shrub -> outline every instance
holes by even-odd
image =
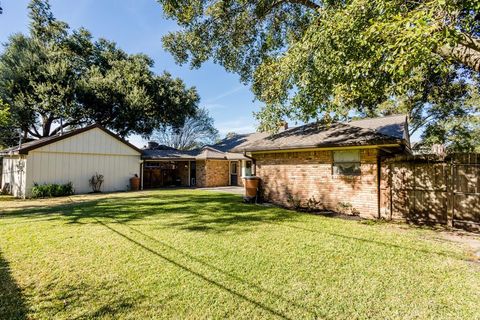
[[[287,195],[287,201],[294,210],[299,210],[302,206],[301,200],[299,197],[295,196],[288,192]]]
[[[312,196],[312,197],[308,199],[305,205],[305,210],[308,212],[313,212],[318,211],[323,209],[323,205],[322,205],[321,201],[316,200],[314,196]]]
[[[96,174],[92,176],[89,180],[89,184],[95,194],[101,192],[101,187],[104,181],[104,176],[100,174],[96,173]]]
[[[351,203],[345,202],[340,202],[337,207],[337,211],[342,214],[353,215],[357,216],[361,214],[360,213],[357,209],[353,207]]]
[[[68,196],[74,194],[73,183],[69,182],[65,184],[42,184],[34,183],[32,190],[32,198],[44,198],[55,197]]]

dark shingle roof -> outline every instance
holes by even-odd
[[[240,144],[230,151],[235,152],[264,151],[328,147],[355,146],[362,146],[380,144],[404,144],[409,145],[405,116],[391,116],[393,117],[377,118],[365,120],[353,121],[349,123],[334,123],[329,125],[313,123],[293,128],[250,142]]]
[[[235,134],[234,136],[228,137],[213,145],[210,146],[222,152],[228,152],[243,145],[249,144],[266,137],[270,135],[268,134],[270,133],[256,132],[255,133],[245,134]]]
[[[247,160],[248,158],[244,156],[240,153],[236,153],[224,152],[209,146],[198,149],[185,151],[179,150],[143,150],[142,158],[145,160],[179,160],[177,161],[186,160],[204,160],[208,159],[227,160]]]
[[[350,125],[368,129],[372,129],[379,133],[389,136],[407,140],[408,142],[409,138],[407,125],[407,119],[405,115],[393,115],[377,118],[372,118],[352,121],[348,123]]]
[[[165,159],[174,160],[178,159],[179,160],[195,160],[195,156],[198,154],[198,150],[183,151],[179,150],[154,150],[146,149],[142,151],[142,158],[148,160],[160,160]]]

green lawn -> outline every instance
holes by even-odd
[[[78,319],[99,318],[123,319],[172,318],[211,318],[362,319],[370,318],[385,319],[480,319],[480,266],[462,245],[444,240],[438,232],[405,226],[338,219],[297,213],[277,208],[242,204],[240,196],[202,191],[172,190],[85,197],[70,204],[55,204],[43,207],[19,208],[0,214],[0,318]]]

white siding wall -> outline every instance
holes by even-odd
[[[27,160],[25,156],[7,156],[3,158],[2,181],[1,189],[3,189],[7,183],[10,185],[10,189],[13,195],[17,197],[24,197],[26,188],[27,181],[26,183]]]
[[[128,190],[130,178],[135,174],[140,175],[140,154],[136,151],[99,129],[95,128],[88,131],[40,148],[30,151],[28,158],[27,186],[26,193],[28,197],[34,183],[63,183],[72,182],[76,193],[87,193],[92,191],[88,183],[89,178],[96,173],[103,174],[105,180],[101,190],[105,192]]]

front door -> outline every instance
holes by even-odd
[[[230,185],[234,186],[238,185],[238,162],[236,161],[234,161],[230,163]]]

